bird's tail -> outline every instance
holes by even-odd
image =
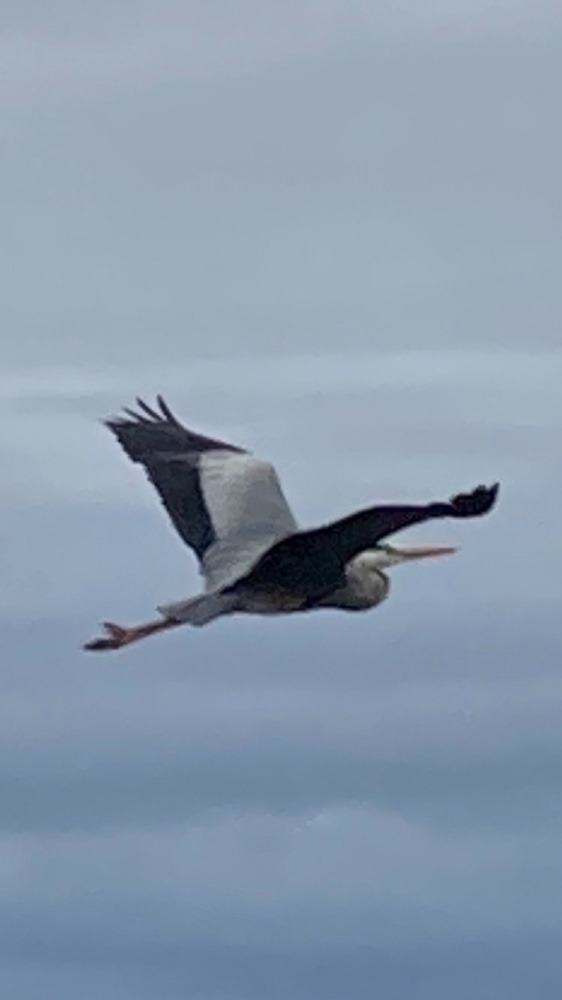
[[[159,606],[157,610],[164,618],[173,620],[183,624],[190,624],[194,626],[202,626],[219,617],[232,613],[235,609],[236,600],[235,595],[220,592],[205,594],[187,600]]]

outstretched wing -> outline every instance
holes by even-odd
[[[247,570],[265,550],[280,538],[296,530],[297,525],[283,493],[274,467],[269,463],[257,459],[240,447],[190,431],[179,422],[162,398],[157,396],[158,410],[137,399],[138,411],[126,408],[123,416],[105,421],[131,459],[143,466],[179,534],[197,555],[208,590],[231,583]]]
[[[347,563],[361,552],[374,547],[385,537],[405,528],[428,520],[445,517],[470,518],[485,515],[494,505],[500,484],[489,487],[480,486],[470,493],[456,495],[448,502],[423,505],[381,506],[363,510],[319,528],[308,531],[301,531],[276,543],[261,557],[243,582],[255,586],[273,587],[308,596],[325,593],[345,582],[344,570]]]

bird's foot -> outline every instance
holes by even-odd
[[[139,637],[137,628],[133,627],[127,628],[111,622],[105,622],[101,624],[106,634],[107,635],[98,637],[85,644],[83,648],[90,651],[105,651],[118,649],[134,641]]]

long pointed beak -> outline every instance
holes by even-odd
[[[453,554],[458,551],[456,547],[442,545],[438,546],[418,546],[407,548],[399,548],[400,556],[406,560],[413,560]]]

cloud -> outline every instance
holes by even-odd
[[[32,101],[40,100],[43,89],[59,91],[59,99],[89,98],[92,93],[118,88],[146,88],[167,80],[219,80],[297,58],[312,57],[335,48],[340,50],[369,38],[372,43],[427,38],[439,43],[493,36],[546,36],[561,22],[557,5],[544,0],[530,8],[523,0],[467,3],[462,0],[434,0],[420,4],[410,0],[376,6],[364,0],[325,0],[321,8],[277,0],[265,6],[253,0],[238,2],[235,8],[223,0],[212,5],[169,3],[157,8],[152,4],[97,4],[95,9],[69,12],[65,3],[51,5],[48,20],[35,6],[16,4],[8,14],[1,51],[5,74],[4,91]]]
[[[224,1],[214,5],[170,3],[158,8],[150,4],[110,6],[99,3],[94,11],[82,11],[70,19],[63,4],[47,22],[34,10],[24,23],[13,15],[12,30],[4,38],[4,63],[8,87],[31,99],[37,99],[40,88],[78,88],[82,98],[92,91],[121,87],[147,87],[166,80],[213,80],[253,71],[262,66],[297,57],[309,56],[341,43],[343,38],[358,31],[362,14],[355,4],[348,10],[336,0],[323,4],[322,10],[275,2],[265,7],[254,0],[245,0],[234,8]]]
[[[424,989],[454,982],[466,967],[467,992],[488,969],[504,989],[522,942],[532,964],[537,946],[549,970],[556,937],[558,844],[562,817],[555,803],[560,734],[556,612],[539,594],[516,604],[495,588],[495,604],[479,605],[484,593],[443,602],[434,590],[422,598],[412,582],[413,605],[391,603],[375,617],[233,622],[209,631],[187,631],[112,660],[90,660],[78,651],[94,596],[86,591],[80,617],[3,626],[0,780],[3,808],[0,865],[4,889],[0,915],[4,981],[33,993],[28,970],[70,996],[77,977],[120,998],[149,988],[170,999],[195,983],[203,996],[248,996],[248,981],[265,981],[278,968],[278,983],[298,997],[328,961],[334,983],[382,985],[401,983],[401,968],[416,969]],[[110,570],[111,600],[119,597],[120,582]],[[128,591],[134,579],[128,570],[122,585]],[[486,951],[470,958],[475,941]]]
[[[365,27],[365,9],[353,7],[351,34],[338,26],[323,53],[260,63],[253,70],[211,80],[152,75],[150,56],[145,81],[138,32],[158,49],[161,31],[184,44],[174,18],[199,19],[235,47],[253,33],[250,13],[237,32],[208,5],[185,4],[161,8],[110,7],[83,18],[87,40],[73,38],[65,5],[38,30],[13,23],[13,34],[40,49],[24,60],[19,49],[13,53],[14,72],[30,72],[30,82],[19,81],[29,103],[19,104],[4,84],[10,109],[5,121],[4,189],[6,194],[4,255],[5,369],[67,366],[69,370],[132,365],[141,358],[147,366],[212,358],[356,353],[467,347],[528,350],[558,346],[557,231],[551,207],[557,197],[560,155],[559,135],[549,124],[556,118],[557,38],[504,37],[475,45],[434,45],[422,31],[416,42],[378,43]],[[284,44],[274,20],[283,19],[294,46],[307,45],[302,18],[347,23],[346,5],[323,6],[324,15],[305,5],[288,5],[272,15],[271,33]],[[52,79],[32,82],[53,39]],[[97,82],[82,82],[91,70],[91,52],[102,48]],[[267,53],[260,33],[270,14],[265,12],[256,24],[255,51]],[[206,58],[197,31],[187,41]],[[111,75],[106,48],[123,80]],[[123,45],[142,65],[130,68]],[[76,47],[65,70],[65,46]],[[98,18],[114,28],[96,29]]]
[[[559,426],[557,370],[561,362],[560,351],[450,350],[307,354],[198,360],[147,367],[140,359],[121,367],[56,367],[9,371],[0,382],[0,404],[4,411],[6,461],[27,470],[12,482],[40,483],[43,497],[76,495],[117,498],[115,490],[132,502],[143,493],[130,488],[139,478],[127,463],[117,464],[109,435],[102,434],[98,420],[143,395],[150,399],[161,390],[184,422],[239,440],[251,449],[277,453],[283,460],[328,463],[336,474],[349,463],[384,460],[384,474],[416,456],[444,456],[461,463],[482,455],[499,462],[533,460],[539,444],[545,454],[554,448]],[[43,434],[49,437],[50,447],[45,450]]]
[[[307,817],[365,803],[428,826],[463,825],[474,802],[479,806],[469,825],[492,832],[509,830],[514,822],[523,835],[541,827],[541,810],[518,811],[521,799],[547,796],[554,780],[559,728],[556,630],[552,627],[552,606],[505,604],[488,613],[474,601],[444,608],[428,594],[417,613],[405,604],[358,621],[339,617],[297,619],[292,623],[231,622],[202,633],[193,631],[109,660],[89,659],[79,648],[90,612],[50,627],[40,622],[4,629],[3,701],[1,711],[4,830],[16,833],[141,829],[156,830],[213,813]],[[46,649],[45,659],[37,665],[37,649]],[[406,614],[408,633],[400,632]]]
[[[424,0],[423,4],[411,0],[399,0],[391,5],[374,5],[364,0],[361,9],[374,34],[401,36],[411,39],[428,36],[435,41],[447,43],[501,36],[523,36],[547,34],[558,20],[559,12],[552,0],[543,0],[531,10],[524,0],[495,0],[491,3],[487,0],[452,0]]]
[[[1,853],[12,874],[4,886],[5,907],[32,890],[38,911],[52,906],[63,891],[67,901],[54,927],[45,927],[41,936],[47,939],[64,931],[61,918],[75,900],[87,921],[97,920],[97,951],[110,949],[116,933],[124,945],[133,934],[138,946],[140,928],[146,947],[179,949],[186,935],[203,946],[217,940],[241,946],[251,925],[254,944],[274,948],[299,948],[305,926],[310,948],[369,947],[375,926],[379,947],[415,943],[426,934],[450,941],[498,932],[513,933],[523,928],[532,933],[542,910],[530,901],[527,912],[513,876],[524,859],[529,866],[529,845],[508,836],[475,842],[472,835],[458,831],[438,835],[377,808],[345,808],[298,823],[293,819],[248,813],[151,832],[125,832],[97,837],[70,833],[50,842],[5,838]],[[541,896],[543,922],[555,927],[557,902],[547,879],[535,888],[537,904]],[[123,926],[123,918],[130,922],[142,901],[159,915],[144,921],[141,928]],[[511,882],[512,892],[492,898],[489,879]],[[79,943],[87,929],[75,922],[65,930]],[[559,868],[554,849],[549,855],[540,850],[543,871],[549,864]],[[450,901],[464,896],[464,905],[456,915]],[[105,921],[105,929],[100,934],[102,913],[112,913]],[[89,895],[92,903],[84,910],[81,901]],[[25,854],[23,878],[19,867]],[[384,868],[376,859],[386,857]]]
[[[337,982],[376,981],[397,982],[396,964],[417,969],[425,989],[447,957],[445,982],[453,982],[464,962],[471,968],[467,983],[482,973],[483,955],[470,967],[470,948],[479,942],[501,984],[509,980],[509,943],[527,941],[527,955],[556,937],[559,808],[554,809],[559,737],[556,635],[544,627],[549,618],[520,613],[518,629],[505,627],[512,618],[507,607],[504,618],[492,613],[477,632],[460,620],[435,641],[435,623],[415,624],[396,649],[396,627],[370,628],[377,655],[366,659],[367,629],[329,626],[327,632],[242,629],[235,644],[210,632],[204,639],[141,650],[135,660],[83,665],[66,650],[69,626],[38,625],[14,633],[3,668],[1,783],[4,821],[0,855],[4,892],[0,912],[5,968],[46,964],[46,982],[64,981],[62,967],[95,968],[93,983],[111,965],[110,989],[121,998],[140,963],[164,996],[175,996],[171,975],[197,978],[206,997],[226,988],[221,969],[229,969],[231,995],[243,995],[249,978],[278,968],[285,990],[294,974],[297,997],[318,964],[330,963]],[[41,645],[49,654],[41,665],[30,660],[27,651]]]

